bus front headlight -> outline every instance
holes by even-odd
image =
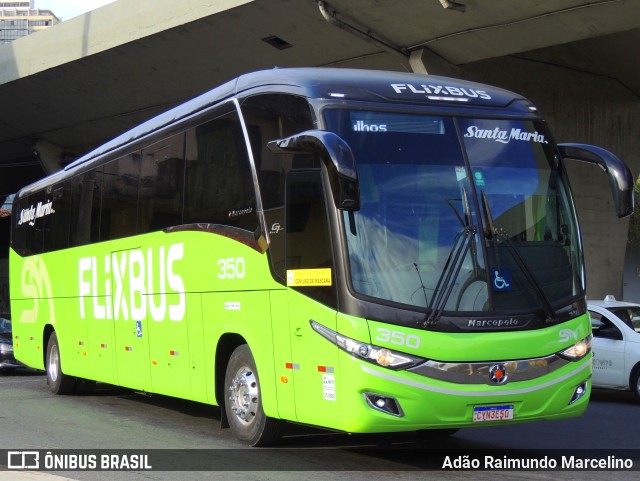
[[[406,369],[412,367],[425,361],[425,359],[385,348],[358,341],[339,334],[311,319],[310,324],[314,331],[333,343],[339,348],[356,357],[383,367],[395,370]]]
[[[571,346],[557,353],[562,358],[572,361],[576,361],[581,359],[591,352],[592,336],[590,333],[590,335]]]

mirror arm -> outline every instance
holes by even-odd
[[[629,168],[624,161],[612,153],[599,147],[585,144],[568,143],[558,144],[558,149],[563,159],[572,159],[598,165],[608,174],[610,186],[614,200],[617,216],[621,218],[632,214],[634,207],[634,181],[633,176]]]
[[[267,146],[272,153],[281,154],[285,153],[294,154],[306,154],[319,153],[328,170],[335,203],[339,209],[355,211],[359,209],[359,184],[353,152],[347,142],[333,132],[318,130],[310,130],[282,139],[275,140],[268,142]]]

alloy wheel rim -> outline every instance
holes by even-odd
[[[58,376],[59,354],[57,346],[53,345],[51,349],[49,355],[49,361],[47,370],[50,378],[54,383],[57,380]]]
[[[230,408],[236,417],[242,424],[247,425],[251,424],[255,419],[258,409],[259,389],[257,379],[252,369],[245,366],[238,370],[229,387],[229,402]]]

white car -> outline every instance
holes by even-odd
[[[588,301],[587,305],[591,320],[593,332],[593,374],[592,383],[594,387],[622,390],[631,390],[640,400],[640,304],[617,301],[614,296],[607,296],[603,301]]]

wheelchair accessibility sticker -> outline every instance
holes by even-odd
[[[506,267],[501,269],[494,269],[492,272],[492,283],[494,291],[512,291],[510,273]]]

